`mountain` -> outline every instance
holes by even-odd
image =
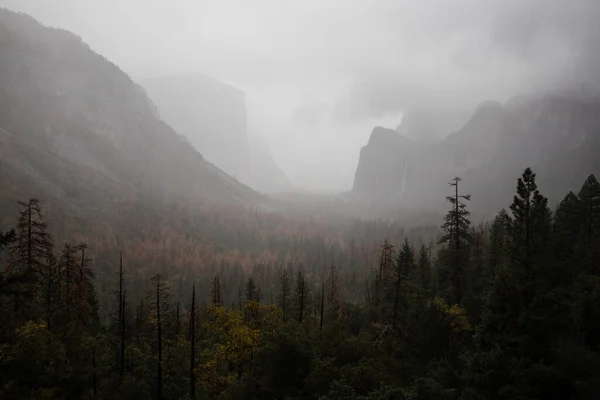
[[[370,203],[394,203],[407,208],[441,208],[448,191],[447,183],[455,176],[463,178],[461,189],[473,196],[471,206],[476,212],[487,213],[496,210],[508,201],[514,192],[517,178],[526,167],[530,167],[537,173],[540,189],[555,205],[568,190],[576,190],[590,173],[599,174],[600,167],[600,97],[569,93],[516,98],[503,105],[492,101],[482,103],[460,129],[435,142],[424,142],[411,139],[392,130],[375,127],[367,144],[362,148],[350,198]]]
[[[461,108],[423,107],[414,107],[404,111],[402,115],[402,120],[396,129],[398,133],[411,139],[422,141],[435,141],[442,140],[444,136],[459,129],[463,126],[470,116],[470,110]]]
[[[158,108],[161,118],[189,140],[201,154],[224,171],[261,192],[275,192],[290,189],[291,185],[283,173],[278,167],[264,144],[250,141],[247,132],[247,111],[244,93],[240,90],[201,73],[183,75],[167,76],[142,80],[141,84],[147,91]]]
[[[247,126],[245,96],[243,92],[206,75],[198,73],[194,74],[163,77],[141,80],[140,84],[146,89],[149,95],[158,108],[161,118],[168,123],[178,132],[188,138],[191,143],[208,160],[221,168],[230,175],[238,177],[245,173],[250,162],[249,142],[246,133]]]
[[[210,163],[181,135],[160,119],[157,109],[142,88],[114,64],[92,50],[77,36],[64,30],[45,27],[27,15],[0,9],[0,127],[0,182],[3,188],[3,198],[21,198],[40,194],[76,208],[103,204],[103,209],[116,198],[142,196],[192,203],[202,200],[229,204],[258,206],[267,204],[268,200]]]

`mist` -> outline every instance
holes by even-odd
[[[248,110],[248,133],[265,141],[279,166],[299,189],[332,192],[346,190],[352,186],[360,149],[367,141],[374,125],[395,128],[400,122],[404,110],[421,107],[446,108],[450,107],[471,108],[488,99],[504,102],[514,96],[567,88],[597,89],[600,81],[600,56],[596,50],[600,44],[600,28],[596,20],[600,12],[600,2],[593,0],[479,1],[475,0],[441,1],[301,1],[211,1],[105,0],[2,0],[0,5],[29,14],[45,24],[73,31],[95,50],[116,64],[135,79],[194,72],[202,72],[245,91]]]

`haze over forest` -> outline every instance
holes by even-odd
[[[538,0],[530,1],[379,1],[371,2],[349,1],[226,1],[95,0],[3,0],[0,4],[14,10],[26,12],[43,23],[75,32],[96,51],[115,63],[136,80],[201,72],[245,91],[248,110],[248,133],[264,139],[278,165],[296,187],[327,192],[349,190],[352,186],[360,149],[367,142],[373,126],[396,128],[404,110],[424,108],[438,110],[457,109],[462,117],[442,131],[446,134],[458,129],[478,104],[489,99],[504,102],[515,96],[556,90],[566,86],[593,90],[599,83],[599,28],[595,20],[600,11],[600,5],[595,0],[555,1]]]
[[[0,0],[0,399],[180,400],[215,399],[358,400],[597,400],[600,389],[600,106],[600,1],[399,0],[359,1],[217,0]]]

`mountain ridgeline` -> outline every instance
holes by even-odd
[[[396,131],[379,127],[375,128],[367,145],[362,148],[351,194],[352,198],[375,203],[396,203],[408,209],[440,209],[446,182],[453,176],[462,176],[465,190],[473,195],[472,211],[489,215],[511,198],[513,181],[525,167],[532,166],[539,174],[539,184],[547,194],[552,204],[557,204],[564,192],[571,190],[591,172],[599,174],[600,167],[600,98],[568,94],[554,94],[540,97],[514,99],[503,105],[495,102],[487,102],[480,105],[462,128],[435,142],[413,140],[397,132],[407,132],[408,127],[399,127]],[[419,132],[410,132],[411,138],[419,138]]]
[[[268,200],[210,163],[181,135],[160,119],[156,108],[143,89],[118,67],[90,49],[80,38],[67,31],[45,27],[28,16],[1,9],[0,14],[0,119],[0,181],[4,194],[14,198],[38,195],[73,207],[94,204],[104,209],[116,198],[133,198],[141,196],[186,202],[207,200],[230,204],[258,206],[265,205]]]

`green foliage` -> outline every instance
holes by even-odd
[[[23,203],[15,241],[4,235],[12,251],[0,285],[0,307],[5,317],[0,328],[0,398],[170,399],[200,398],[245,399],[435,399],[446,400],[595,398],[600,390],[600,271],[597,266],[598,210],[598,183],[592,175],[578,194],[568,193],[553,215],[535,183],[535,174],[528,168],[519,180],[510,215],[502,209],[490,224],[471,229],[462,199],[447,218],[446,243],[433,262],[430,248],[405,238],[397,247],[385,240],[379,255],[371,244],[376,269],[371,277],[368,264],[363,277],[345,265],[359,266],[356,244],[335,250],[336,265],[320,257],[321,264],[290,263],[280,272],[266,263],[206,269],[200,279],[185,280],[180,272],[169,277],[163,270],[141,283],[124,274],[115,294],[115,326],[99,324],[96,286],[106,280],[87,256],[88,246],[65,243],[58,258],[47,252],[52,249],[38,202]],[[30,241],[34,257],[27,258],[30,209],[35,217],[38,239]],[[191,287],[202,287],[201,301],[185,309]],[[259,287],[275,288],[280,301],[263,298]],[[144,290],[148,296],[141,302],[130,300]],[[313,258],[317,260],[324,247],[315,245]],[[325,312],[321,326],[320,308]]]

